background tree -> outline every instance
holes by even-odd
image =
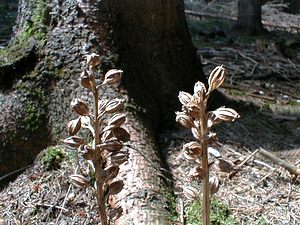
[[[237,23],[234,28],[235,29],[236,29],[240,32],[242,32],[249,35],[254,35],[262,32],[263,28],[261,20],[261,7],[264,1],[260,0],[254,0],[250,1],[246,0],[238,0],[238,19]]]
[[[300,1],[298,0],[285,0],[284,2],[289,4],[289,7],[286,9],[285,10],[286,12],[294,14],[299,14],[300,12]]]
[[[156,174],[162,171],[153,170],[162,166],[155,138],[156,132],[174,121],[178,91],[193,87],[195,81],[205,79],[189,35],[185,19],[183,2],[179,0],[153,0],[149,1],[127,0],[122,1],[94,0],[19,0],[19,13],[14,37],[9,46],[0,54],[0,82],[1,86],[0,101],[0,123],[4,124],[0,129],[0,176],[12,170],[24,166],[33,161],[35,154],[50,144],[57,143],[60,139],[66,137],[66,123],[73,115],[69,106],[72,98],[87,95],[87,92],[78,85],[78,75],[84,67],[85,54],[94,52],[102,56],[102,62],[98,72],[103,73],[112,68],[124,69],[123,85],[119,88],[105,90],[104,95],[116,97],[121,93],[127,96],[127,111],[129,115],[129,128],[133,141],[133,147],[143,153],[147,160],[135,151],[131,151],[131,169],[121,173],[131,181],[124,184],[128,191],[125,204],[120,200],[127,212],[120,224],[150,224],[166,224],[168,213],[165,206],[169,204],[163,194],[167,188],[165,181]],[[144,191],[148,198],[139,199],[139,205],[134,198]],[[136,183],[133,179],[143,180],[143,185]]]

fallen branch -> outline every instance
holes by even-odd
[[[296,175],[296,176],[300,175],[300,168],[291,163],[281,159],[261,147],[259,149],[259,153],[270,160],[274,163],[282,167],[288,171],[292,174]]]
[[[257,150],[256,150],[253,152],[244,160],[235,168],[235,170],[230,173],[229,176],[230,179],[241,169],[243,165],[247,163],[259,150],[258,148]]]

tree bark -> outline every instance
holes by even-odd
[[[246,0],[238,0],[238,19],[237,23],[234,28],[235,29],[248,35],[256,35],[262,32],[263,28],[261,20],[261,11],[262,1],[260,0],[254,0],[250,1]]]
[[[118,224],[168,224],[168,201],[164,195],[169,189],[161,171],[163,165],[155,138],[156,132],[174,123],[174,110],[179,106],[177,102],[178,91],[191,89],[195,81],[205,79],[198,59],[190,39],[185,20],[183,2],[179,0],[153,0],[149,1],[127,0],[122,1],[94,0],[20,0],[19,13],[14,38],[6,51],[14,56],[0,62],[0,80],[10,80],[1,86],[2,90],[0,100],[9,103],[14,99],[19,100],[7,109],[5,104],[0,105],[0,111],[6,110],[11,118],[1,114],[0,119],[3,124],[12,124],[9,141],[4,133],[9,129],[3,126],[0,130],[0,158],[3,160],[0,165],[0,175],[32,161],[33,155],[48,145],[66,137],[66,122],[74,117],[69,106],[72,97],[82,97],[89,100],[87,92],[78,85],[79,74],[84,68],[85,54],[95,52],[103,57],[99,72],[103,74],[110,68],[124,69],[124,79],[120,89],[107,89],[102,97],[109,96],[119,96],[122,92],[128,100],[127,111],[130,115],[129,125],[133,139],[129,162],[120,173],[126,178],[124,195],[116,200],[124,210],[124,215]],[[26,130],[28,119],[28,113],[33,121],[33,131]],[[34,53],[34,58],[23,51],[27,48]],[[27,145],[21,141],[25,132]],[[27,160],[18,156],[27,155]],[[16,64],[20,61],[29,63]],[[13,115],[18,115],[16,120]]]

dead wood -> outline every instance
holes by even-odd
[[[264,149],[265,148],[260,147],[259,149],[259,153],[270,160],[274,163],[282,167],[288,171],[292,174],[297,176],[300,175],[300,168],[296,166],[291,163],[281,159],[275,155]]]

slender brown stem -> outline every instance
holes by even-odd
[[[203,136],[202,137],[202,149],[203,153],[202,158],[202,169],[206,172],[205,177],[203,181],[203,193],[202,208],[203,206],[202,213],[202,217],[203,225],[210,225],[210,203],[209,176],[208,157],[207,142],[206,138],[208,133],[207,122],[206,102],[204,102],[203,106],[204,112],[202,115],[201,132]]]
[[[93,162],[95,169],[95,176],[97,189],[96,192],[98,207],[102,225],[108,225],[107,212],[106,214],[105,197],[103,187],[104,183],[100,175],[100,173],[102,169],[102,164],[103,162],[100,150],[98,149],[97,145],[100,144],[99,131],[100,127],[98,115],[99,114],[98,109],[98,98],[99,96],[97,88],[93,91],[94,103],[94,135],[95,135],[94,139],[94,143],[95,155]]]

